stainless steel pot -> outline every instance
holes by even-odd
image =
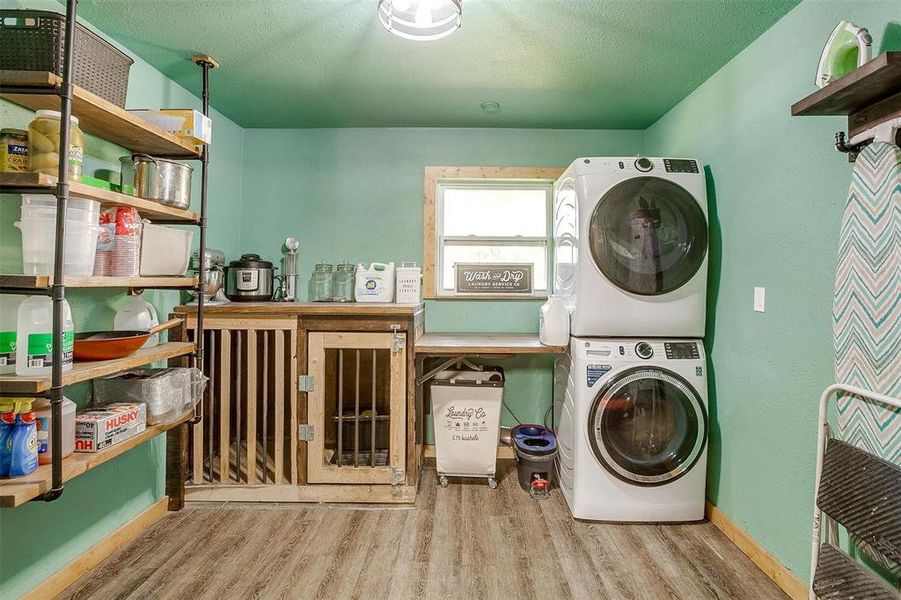
[[[170,206],[185,209],[189,208],[191,193],[191,183],[193,167],[181,163],[144,154],[132,155],[134,167],[134,187],[136,196],[157,201]]]
[[[226,295],[228,299],[236,302],[247,301],[271,301],[273,296],[274,267],[271,262],[263,260],[256,254],[243,254],[240,260],[231,261],[226,269]]]

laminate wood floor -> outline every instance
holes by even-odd
[[[500,487],[491,491],[484,482],[457,480],[444,489],[437,486],[434,468],[427,467],[416,507],[268,504],[197,504],[170,514],[76,582],[60,596],[72,599],[230,599],[234,598],[373,599],[613,599],[782,599],[786,597],[745,555],[709,523],[677,525],[622,525],[573,521],[559,489],[548,500],[535,501],[519,489],[512,461],[503,461]]]

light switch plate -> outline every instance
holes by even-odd
[[[765,287],[754,287],[754,299],[753,310],[756,312],[765,312]]]

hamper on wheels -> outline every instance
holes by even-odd
[[[442,487],[446,486],[448,477],[465,477],[486,478],[490,487],[496,487],[496,465],[504,381],[503,371],[499,369],[488,369],[480,371],[442,371],[430,383],[431,406],[435,440],[437,473]]]

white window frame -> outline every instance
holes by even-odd
[[[517,179],[513,180],[493,179],[472,180],[468,179],[447,179],[437,181],[435,193],[435,264],[434,273],[435,297],[441,299],[539,299],[546,298],[550,292],[552,270],[553,200],[553,181],[545,179]],[[515,190],[541,190],[545,192],[546,227],[544,237],[517,236],[444,236],[444,192],[448,189],[484,189],[492,188]],[[444,289],[444,250],[447,245],[537,246],[544,248],[545,273],[544,290],[535,289],[537,282],[533,280],[533,292],[528,294],[459,293],[452,289]]]

